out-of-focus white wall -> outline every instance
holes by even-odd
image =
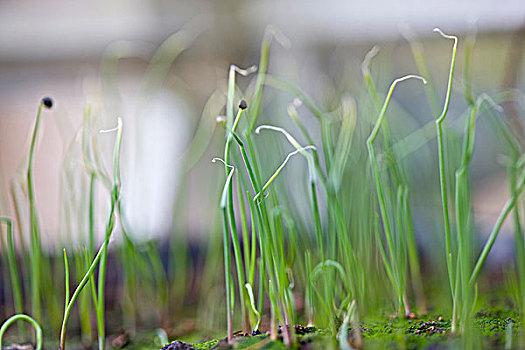
[[[248,27],[255,31],[259,31],[270,23],[276,24],[297,43],[328,42],[364,42],[394,39],[399,36],[399,25],[409,25],[416,31],[428,36],[432,28],[438,26],[455,33],[465,32],[474,22],[480,31],[509,31],[523,25],[525,21],[525,2],[520,0],[429,0],[423,1],[413,0],[393,1],[383,0],[353,1],[335,0],[319,1],[275,0],[246,2],[242,1],[170,1],[166,0],[146,1],[135,0],[93,1],[88,2],[76,1],[0,1],[0,61],[33,61],[96,58],[109,43],[115,40],[126,38],[157,41],[179,28],[191,18],[205,13],[214,16],[214,30],[230,26],[231,32]],[[225,45],[235,45],[235,37],[223,37]]]
[[[211,1],[75,1],[1,1],[0,7],[0,209],[2,214],[14,216],[7,189],[24,155],[38,102],[44,95],[51,95],[57,101],[54,110],[45,112],[41,140],[36,158],[35,171],[38,204],[44,230],[51,236],[60,224],[59,205],[62,163],[69,142],[80,125],[87,96],[100,90],[98,78],[101,56],[110,43],[123,39],[143,42],[153,48],[192,19],[200,16],[206,30],[189,50],[176,62],[163,91],[149,102],[148,113],[137,113],[134,98],[152,51],[146,54],[146,59],[127,59],[118,70],[118,86],[125,94],[124,102],[127,121],[123,168],[127,209],[139,234],[163,234],[170,230],[178,167],[177,156],[183,153],[207,98],[217,88],[224,90],[228,64],[249,65],[257,63],[259,43],[266,25],[272,23],[278,26],[293,43],[293,49],[282,55],[282,48],[272,52],[272,60],[280,60],[284,71],[291,57],[299,57],[307,68],[297,71],[303,75],[323,69],[322,60],[310,59],[329,45],[371,45],[377,41],[398,40],[400,27],[408,26],[422,36],[435,36],[431,29],[438,26],[449,32],[463,34],[475,23],[480,33],[511,31],[525,24],[525,0],[495,1],[491,0],[363,1]],[[209,209],[192,199],[191,225],[203,231],[212,224],[207,216],[198,213]],[[203,175],[207,184],[193,179],[193,189],[202,191],[197,198],[208,196],[214,178],[211,172]],[[147,141],[138,148],[133,144],[140,139]],[[448,51],[443,51],[444,60],[448,60]]]

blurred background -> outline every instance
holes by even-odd
[[[24,195],[24,185],[20,178],[27,165],[27,147],[41,97],[50,96],[54,101],[53,109],[44,111],[35,159],[35,188],[43,245],[53,251],[66,245],[81,245],[87,235],[72,222],[85,222],[86,176],[82,158],[81,130],[87,110],[98,116],[94,122],[95,130],[112,129],[120,116],[123,120],[124,130],[121,164],[123,206],[131,236],[138,241],[179,236],[195,247],[219,234],[216,223],[219,195],[224,181],[222,168],[210,162],[213,157],[222,154],[225,130],[216,120],[225,113],[228,70],[231,64],[246,68],[259,62],[261,40],[268,24],[274,25],[285,36],[272,44],[268,72],[297,85],[328,111],[345,95],[357,96],[365,90],[360,64],[373,45],[379,45],[380,51],[370,67],[379,91],[384,93],[394,78],[418,71],[407,39],[417,40],[422,46],[438,96],[444,97],[448,77],[451,43],[432,31],[434,27],[459,36],[458,62],[450,114],[451,121],[458,120],[467,107],[461,92],[462,46],[467,36],[477,32],[472,68],[475,92],[493,92],[503,88],[523,89],[525,82],[523,53],[525,49],[525,2],[520,0],[498,1],[491,0],[365,1],[109,1],[4,1],[0,1],[0,214],[15,217],[14,197]],[[472,175],[475,179],[474,204],[481,235],[488,233],[508,195],[505,170],[502,166],[501,151],[488,123],[480,120]],[[426,234],[425,226],[440,207],[439,197],[428,203],[428,192],[438,193],[436,168],[426,166],[436,160],[433,145],[413,155],[420,165],[413,177],[416,225],[420,247],[430,251],[437,238]],[[396,106],[413,116],[396,135],[400,138],[434,120],[436,116],[419,84],[409,83],[395,95]],[[285,109],[296,97],[267,87],[260,122],[291,126]],[[97,193],[97,236],[101,239],[109,204],[107,193],[101,186]],[[110,172],[114,137],[110,134],[96,134],[105,168]],[[492,263],[504,261],[512,244],[512,234],[509,228],[490,257]],[[239,91],[235,98],[245,97],[243,91],[252,91],[254,80],[238,76]],[[294,169],[287,174],[291,192],[301,189],[294,183]],[[506,107],[522,113],[525,106],[514,104]],[[321,138],[317,125],[310,125],[313,136]],[[304,110],[305,125],[314,118]],[[297,166],[295,173],[306,171],[304,165]],[[177,56],[173,62],[164,57]]]
[[[513,33],[525,25],[525,4],[520,0],[500,1],[401,1],[394,3],[375,0],[365,2],[329,1],[220,1],[113,1],[109,2],[5,1],[0,2],[0,207],[3,213],[13,215],[9,192],[10,184],[21,164],[39,99],[48,95],[54,99],[56,108],[45,113],[44,126],[35,163],[36,191],[43,231],[52,238],[60,229],[61,170],[68,147],[81,124],[84,106],[95,100],[110,117],[102,127],[109,128],[117,115],[124,119],[125,129],[123,161],[123,197],[135,233],[145,237],[165,235],[171,232],[174,203],[182,170],[181,158],[195,132],[208,97],[216,91],[225,93],[227,71],[230,64],[246,67],[257,63],[264,28],[269,24],[275,24],[293,44],[287,50],[275,44],[271,54],[270,71],[294,82],[316,97],[327,95],[326,88],[352,91],[361,85],[360,64],[366,52],[376,43],[382,48],[373,68],[382,91],[394,76],[417,71],[409,47],[401,34],[411,32],[423,39],[438,91],[442,93],[445,88],[450,44],[431,31],[437,25],[446,32],[462,36],[473,29],[478,32],[473,65],[476,88],[480,91],[502,87],[510,51],[523,51],[522,36],[512,44]],[[145,70],[155,50],[164,40],[185,26],[189,26],[200,32],[169,70],[161,86],[145,100],[139,95]],[[207,155],[194,172],[186,188],[190,194],[188,216],[193,234],[208,234],[210,222],[207,218],[215,206],[217,174]],[[105,85],[100,78],[105,57],[122,57],[112,72],[115,78]],[[523,86],[522,61],[516,55],[515,85]],[[419,112],[422,122],[432,119],[428,109]],[[412,110],[419,110],[418,104],[412,104]],[[400,96],[409,100],[415,96]],[[213,106],[219,114],[220,107]]]

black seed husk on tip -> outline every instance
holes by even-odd
[[[49,97],[46,97],[42,98],[41,102],[46,108],[50,109],[53,105],[53,100]]]
[[[246,100],[242,99],[239,103],[239,108],[243,110],[247,108],[247,104]]]

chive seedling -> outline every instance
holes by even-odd
[[[454,41],[452,52],[447,90],[441,114],[436,121],[438,148],[438,156],[439,174],[443,214],[445,237],[445,245],[447,268],[453,303],[452,332],[456,330],[457,323],[456,312],[456,299],[455,297],[456,291],[454,269],[452,258],[451,228],[449,212],[447,178],[446,180],[445,148],[443,130],[443,123],[447,115],[449,106],[454,72],[455,67],[456,53],[458,42],[458,37],[445,34],[438,27],[433,30],[439,33],[443,37]]]
[[[254,130],[257,135],[260,131],[265,129],[270,130],[277,131],[283,134],[290,143],[296,150],[299,153],[307,159],[309,171],[309,178],[311,189],[311,197],[317,240],[320,250],[321,260],[324,260],[324,253],[321,222],[321,219],[317,197],[316,178],[314,159],[312,155],[308,152],[306,150],[310,149],[315,152],[316,148],[312,145],[304,147],[299,144],[287,131],[282,128],[269,125],[261,125]],[[278,170],[282,169],[292,154],[290,154],[282,165]],[[263,186],[262,193],[267,186],[268,183]],[[257,199],[258,195],[257,196],[253,199]],[[277,176],[278,172],[274,175]]]
[[[425,57],[423,46],[412,29],[408,25],[400,28],[401,33],[410,46],[414,60],[418,69],[420,75],[427,77],[429,83],[425,85],[425,91],[432,111],[435,115],[439,115],[441,110],[441,106],[437,98],[437,95]]]
[[[236,84],[235,83],[236,73],[246,76],[253,73],[257,70],[257,66],[252,66],[247,69],[243,69],[231,64],[229,71],[227,103],[226,108],[226,141],[224,151],[224,162],[230,165],[230,149],[233,138],[232,134],[236,131],[242,115],[247,106],[246,100],[241,100],[239,104],[239,109],[234,121],[233,116],[233,102]],[[228,187],[228,212],[222,211],[227,214],[229,218],[231,233],[237,272],[239,293],[241,312],[241,317],[243,324],[243,330],[249,333],[250,327],[247,315],[249,308],[245,301],[246,294],[243,287],[245,284],[245,274],[244,267],[242,263],[241,253],[233,203],[233,186]],[[224,167],[227,174],[229,169]]]
[[[393,234],[397,228],[392,226],[392,222],[396,222],[388,215],[387,204],[388,194],[384,189],[382,184],[380,171],[373,144],[380,130],[395,87],[400,82],[410,79],[416,79],[420,80],[425,84],[427,80],[417,75],[407,75],[393,81],[391,85],[375,125],[366,142],[373,174],[373,180],[375,184],[377,197],[380,211],[380,215],[388,249],[388,259],[385,259],[387,254],[382,255],[385,266],[388,266],[387,270],[391,271],[390,278],[397,295],[397,304],[400,315],[403,308],[407,316],[410,312],[410,308],[407,302],[405,287],[405,280],[406,266],[403,266],[404,244],[396,244],[396,239]],[[398,235],[403,236],[403,232],[398,232]],[[380,239],[379,244],[384,244]]]
[[[122,135],[122,120],[118,117],[118,126],[110,130],[104,130],[103,132],[117,131],[113,156],[113,184],[111,190],[111,196],[110,211],[105,230],[105,238],[103,243],[85,274],[73,293],[65,309],[60,334],[60,345],[59,350],[65,350],[66,331],[67,325],[72,309],[82,290],[89,281],[91,281],[94,298],[98,329],[99,341],[99,349],[103,350],[105,346],[104,314],[105,276],[107,249],[109,242],[115,223],[115,218],[117,203],[120,199],[120,186],[119,163],[120,147]],[[92,277],[100,262],[98,292],[96,291]]]
[[[31,317],[27,315],[23,314],[14,315],[4,322],[0,329],[0,349],[2,349],[2,340],[5,333],[10,326],[15,322],[19,320],[27,321],[34,327],[36,334],[36,350],[41,350],[43,342],[42,330],[40,326],[37,321],[36,321]]]
[[[37,321],[42,321],[41,297],[40,293],[41,289],[42,267],[43,261],[41,247],[38,218],[36,207],[35,195],[33,179],[33,162],[38,132],[40,124],[42,110],[44,107],[48,109],[52,107],[53,101],[48,97],[44,97],[41,101],[39,105],[35,122],[33,129],[28,156],[28,163],[26,172],[27,190],[27,194],[29,203],[30,219],[31,245],[31,279],[32,301],[32,313]]]
[[[279,44],[285,48],[289,48],[291,46],[291,42],[279,29],[279,28],[273,25],[268,25],[265,30],[260,50],[260,55],[259,70],[257,78],[255,91],[249,113],[250,113],[251,119],[247,130],[246,135],[251,135],[254,130],[259,114],[262,96],[262,92],[267,78],[267,70],[271,43],[274,38]],[[247,140],[250,145],[251,140]]]
[[[212,162],[220,161],[230,170],[227,176],[222,192],[219,205],[221,210],[223,213],[223,239],[224,261],[225,289],[227,322],[227,334],[228,342],[231,342],[233,338],[233,305],[232,296],[234,295],[232,289],[233,284],[230,272],[231,271],[230,248],[231,242],[229,234],[229,228],[227,209],[227,198],[228,188],[230,187],[235,168],[219,158],[213,158]]]
[[[283,244],[282,240],[278,241],[277,236],[282,237],[281,229],[275,227],[267,227],[264,231],[264,239],[262,240],[264,245],[263,255],[267,260],[265,263],[268,269],[270,277],[269,281],[275,281],[268,284],[271,307],[271,339],[276,338],[276,322],[279,318],[283,324],[283,336],[285,345],[290,346],[296,341],[290,323],[293,319],[291,312],[293,309],[290,304],[292,301],[289,294],[289,290],[288,275],[286,269],[286,260],[283,250]],[[257,205],[259,219],[267,224],[267,220],[263,215],[262,209],[264,205],[264,193],[280,173],[292,157],[297,154],[305,155],[307,150],[315,150],[315,146],[300,147],[294,151],[289,153],[281,164],[270,177],[252,199]],[[267,236],[270,232],[270,237]]]
[[[101,133],[117,132],[113,157],[113,182],[111,192],[110,216],[106,225],[105,240],[102,249],[102,254],[98,273],[98,289],[97,293],[98,301],[98,307],[96,311],[98,328],[99,342],[99,350],[105,350],[105,321],[104,317],[105,307],[105,283],[106,269],[109,240],[115,224],[115,220],[116,212],[119,208],[120,194],[120,185],[119,162],[120,149],[122,134],[122,122],[121,118],[118,118],[118,124],[115,128],[107,130],[100,130]]]
[[[389,125],[387,120],[384,120],[382,126],[385,151],[385,158],[391,173],[394,184],[397,188],[397,193],[399,202],[398,209],[399,213],[397,223],[400,231],[404,231],[404,242],[409,260],[409,267],[413,287],[416,297],[417,307],[420,313],[426,313],[426,305],[423,290],[423,286],[413,227],[413,223],[408,198],[408,186],[406,176],[401,168],[399,159],[396,156],[391,145]],[[365,55],[361,68],[369,93],[378,112],[381,110],[381,103],[374,83],[371,76],[369,66],[372,59],[379,51],[379,47],[375,46]],[[407,308],[405,312],[407,316],[411,314],[411,310]],[[408,306],[408,302],[404,304]],[[405,295],[404,299],[408,298]],[[425,87],[427,83],[425,80]]]
[[[11,282],[13,290],[14,307],[16,314],[23,314],[23,299],[22,290],[19,271],[17,262],[13,236],[13,223],[11,219],[4,217],[0,217],[0,222],[7,224],[7,250],[8,260],[11,278]],[[21,333],[25,333],[25,328]]]

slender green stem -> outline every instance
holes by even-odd
[[[95,279],[93,276],[94,275],[93,273],[91,277],[89,280],[91,292],[92,300],[93,298],[94,309],[97,310],[98,308],[98,302],[96,286]],[[84,257],[85,269],[87,269],[86,274],[89,269],[91,264],[90,263],[90,257],[89,253],[87,249],[85,249],[84,252]]]
[[[41,245],[38,224],[38,219],[36,207],[33,179],[33,161],[41,115],[44,105],[42,101],[39,105],[31,139],[28,158],[28,163],[26,175],[28,201],[29,199],[30,221],[31,243],[31,275],[32,307],[32,314],[37,321],[41,321],[42,315],[40,294],[41,282],[41,276],[42,258]]]
[[[98,307],[96,311],[97,317],[99,344],[99,350],[104,350],[106,346],[105,341],[105,284],[107,257],[108,253],[109,240],[115,224],[115,213],[118,206],[120,191],[119,164],[119,158],[122,133],[122,122],[119,117],[117,127],[110,130],[104,130],[103,132],[117,131],[113,160],[113,185],[111,193],[111,214],[106,226],[105,241],[103,246],[99,269],[98,280],[98,291],[97,295],[98,299]]]
[[[256,211],[254,206],[253,201],[249,201],[251,231],[250,264],[249,263],[250,268],[248,277],[248,281],[250,285],[254,285],[255,279],[256,264],[257,248],[257,237],[256,228],[255,213]],[[250,198],[250,194],[247,190],[247,197]]]
[[[232,140],[232,132],[235,132],[238,125],[244,109],[246,108],[245,101],[241,101],[240,108],[234,121],[233,114],[234,106],[233,102],[235,94],[235,81],[236,73],[246,76],[256,71],[258,67],[252,66],[247,69],[242,69],[232,64],[229,70],[228,87],[226,111],[227,111],[226,122],[227,133],[226,134],[226,142],[224,152],[225,171],[228,173],[228,169],[230,153],[230,148]],[[245,273],[243,267],[237,230],[233,202],[233,186],[228,186],[228,211],[223,211],[223,215],[229,216],[229,218],[237,270],[239,294],[240,298],[241,310],[244,331],[249,332],[249,326],[246,315],[247,304],[245,306],[245,292],[244,288],[245,282]],[[228,331],[228,339],[231,340],[230,335]],[[223,221],[227,221],[228,218],[223,218]],[[229,248],[224,251],[229,253]],[[232,325],[228,323],[228,329]]]
[[[523,190],[525,183],[525,171],[522,175],[518,181],[515,192],[510,199],[509,199],[500,213],[496,222],[477,260],[474,268],[470,276],[469,284],[472,286],[474,285],[482,267],[498,235],[505,220],[514,207],[520,195]]]
[[[268,218],[264,203],[257,201],[252,198],[249,202],[252,220],[252,260],[255,259],[255,226],[254,228],[256,222],[259,227],[259,241],[260,255],[261,257],[259,267],[259,286],[258,311],[261,315],[264,303],[264,287],[266,279],[266,268],[270,268],[270,265],[266,262],[267,256],[266,239],[269,228]],[[246,151],[245,144],[235,132],[232,132],[232,135],[239,147],[243,161],[247,170],[249,179],[254,193],[259,193],[259,187],[258,172],[256,166],[250,160]],[[250,271],[250,279],[254,278],[254,271]],[[259,220],[255,221],[254,212],[257,212],[257,216]]]
[[[441,106],[436,93],[435,87],[432,81],[430,71],[428,67],[423,46],[421,42],[418,39],[415,33],[411,29],[407,27],[408,28],[402,28],[401,33],[409,43],[414,59],[418,69],[419,74],[428,78],[430,83],[425,86],[426,95],[432,111],[435,115],[439,115],[441,110]]]
[[[322,233],[321,219],[317,197],[316,176],[314,161],[312,154],[311,154],[305,150],[309,147],[315,151],[315,147],[310,145],[306,147],[301,146],[292,135],[289,134],[285,129],[269,125],[263,125],[258,127],[255,131],[257,133],[264,129],[277,131],[283,134],[296,150],[307,159],[309,168],[309,174],[312,205],[317,239],[320,249],[321,261],[324,261],[324,253]],[[283,168],[286,163],[283,163]]]
[[[406,226],[408,244],[407,244],[410,263],[411,278],[416,296],[416,300],[419,312],[425,314],[427,311],[426,303],[424,297],[423,283],[417,251],[415,236],[414,231],[412,215],[408,198],[408,190],[406,186],[404,189],[403,215]]]
[[[446,176],[445,149],[443,131],[443,123],[448,112],[452,87],[453,78],[455,67],[456,55],[458,40],[456,36],[446,35],[440,29],[437,28],[433,29],[445,38],[454,40],[449,75],[447,90],[443,107],[442,113],[436,121],[438,148],[438,155],[439,173],[441,194],[443,215],[445,235],[445,242],[447,269],[450,287],[454,302],[454,310],[456,309],[455,304],[455,282],[452,251],[451,236],[451,228],[449,212],[448,196],[448,192]],[[453,330],[455,330],[455,321],[453,316]]]
[[[89,281],[100,261],[104,247],[107,242],[104,242],[91,264],[89,268],[73,293],[64,314],[60,336],[60,345],[59,350],[65,350],[66,329],[69,318],[74,304],[78,298],[80,293],[84,287]]]
[[[250,248],[250,240],[248,226],[248,221],[246,213],[246,205],[244,199],[242,186],[241,181],[237,181],[237,199],[239,204],[241,216],[242,237],[243,245],[243,263],[246,270],[251,272],[252,268],[250,256],[251,249]],[[249,281],[249,272],[246,277]]]
[[[291,299],[286,297],[286,265],[282,243],[282,233],[280,227],[274,228],[271,227],[264,201],[260,200],[260,195],[264,190],[259,190],[259,186],[258,173],[256,167],[251,163],[245,150],[244,143],[239,136],[232,132],[233,137],[239,145],[242,157],[248,172],[249,177],[252,187],[256,193],[250,204],[251,208],[255,207],[257,212],[259,232],[259,242],[261,253],[259,303],[258,310],[260,314],[263,306],[263,295],[264,281],[268,279],[268,293],[270,300],[272,318],[271,337],[276,337],[277,330],[274,326],[278,319],[282,320],[286,326],[293,317],[288,311],[292,309],[290,305]],[[274,175],[267,183],[265,190],[286,164],[287,159]],[[293,343],[294,336],[286,330],[284,336],[287,342]],[[280,304],[284,305],[281,311]]]
[[[255,195],[253,199],[256,200],[260,199],[261,195],[263,195],[265,191],[271,184],[279,174],[286,165],[292,156],[303,152],[309,149],[315,149],[315,147],[313,146],[307,146],[294,151],[290,152],[285,158],[283,162],[281,164],[274,172],[267,181],[262,187],[260,191]]]
[[[78,306],[80,327],[80,334],[82,341],[86,344],[90,344],[92,341],[92,307],[90,301],[92,297],[91,293],[84,293],[80,295],[78,302]],[[75,263],[75,275],[77,279],[74,284],[76,285],[89,266],[89,261],[87,255],[83,254],[85,250],[87,253],[87,248],[77,251],[74,257]],[[69,303],[69,296],[68,301]]]
[[[17,262],[16,257],[16,252],[14,244],[13,233],[13,223],[11,219],[4,217],[0,217],[0,222],[6,223],[7,227],[7,251],[9,267],[10,271],[14,302],[15,312],[19,314],[23,313],[23,299],[22,290],[19,271]]]
[[[75,290],[65,310],[60,335],[60,350],[65,350],[65,345],[67,324],[73,307],[80,293],[86,284],[91,280],[96,268],[107,253],[107,249],[109,242],[115,223],[115,213],[120,194],[119,162],[120,148],[122,136],[122,122],[119,117],[117,128],[110,130],[105,130],[102,132],[117,131],[113,157],[113,186],[111,192],[111,201],[109,217],[106,225],[104,241],[98,252],[84,276]],[[95,307],[96,311],[99,337],[99,348],[103,349],[105,345],[105,340],[103,324],[104,310],[104,290],[105,266],[99,267],[99,286],[98,295],[95,302]]]
[[[416,75],[408,75],[403,77],[396,79],[391,85],[388,93],[375,125],[367,140],[367,146],[374,179],[381,217],[385,234],[387,246],[389,251],[390,261],[396,264],[400,262],[396,257],[400,255],[396,251],[393,232],[391,225],[390,219],[387,213],[387,208],[385,195],[382,183],[381,182],[381,176],[373,144],[380,130],[395,87],[398,83],[411,78],[420,79],[423,83],[427,83],[425,79]],[[398,294],[398,307],[401,311],[401,304],[403,304],[404,287],[401,280],[401,276],[402,272],[398,266],[395,270],[390,266],[391,271],[397,271],[397,273],[393,274],[394,280],[391,281]]]
[[[18,314],[11,317],[5,321],[0,329],[0,349],[2,349],[2,341],[3,337],[9,326],[13,324],[15,321],[22,320],[29,322],[34,328],[36,333],[36,350],[41,350],[43,342],[42,330],[40,326],[37,321],[36,321],[31,317],[27,315],[22,314]]]
[[[69,287],[70,278],[69,267],[68,259],[66,249],[63,249],[64,260],[65,278],[65,304],[64,309],[66,309],[68,305],[69,301],[70,294]]]
[[[233,126],[234,122],[233,118],[235,90],[236,82],[235,84],[236,78],[235,80],[236,73],[246,76],[253,73],[257,70],[257,66],[252,66],[246,69],[240,68],[234,65],[231,65],[229,71],[228,85],[227,102],[226,109],[227,113],[226,118],[226,124],[227,130],[236,130]],[[228,133],[227,138],[231,137]]]
[[[235,169],[234,167],[228,164],[219,158],[214,158],[211,162],[221,161],[230,170],[227,176],[220,200],[220,207],[223,214],[222,216],[223,220],[223,239],[224,261],[225,290],[226,298],[227,329],[227,334],[228,342],[232,341],[233,337],[233,308],[232,295],[233,293],[231,289],[232,285],[231,276],[231,265],[230,250],[231,242],[229,232],[229,227],[227,207],[227,195],[228,189],[231,185],[231,182]]]
[[[250,328],[246,316],[247,306],[245,303],[245,290],[243,287],[245,284],[245,272],[242,260],[241,252],[235,215],[233,200],[233,185],[228,187],[228,191],[227,212],[229,220],[229,224],[231,231],[231,239],[233,244],[234,254],[237,272],[239,294],[241,309],[241,316],[243,324],[243,330],[248,333]],[[233,134],[237,128],[244,110],[243,108],[239,108],[237,115],[233,123],[231,130],[228,134],[225,146],[224,155],[224,163],[229,165],[230,149],[233,138]],[[230,71],[230,83],[235,76],[233,67]]]
[[[252,103],[249,110],[249,113],[251,117],[247,130],[247,134],[251,134],[255,127],[260,110],[263,89],[265,84],[267,70],[269,59],[270,48],[273,37],[274,38],[285,47],[290,47],[290,42],[275,26],[269,25],[265,30],[264,36],[261,44],[260,53],[259,69],[254,93]]]
[[[95,245],[96,247],[95,238],[95,204],[96,182],[96,174],[93,172],[90,173],[89,196],[89,205],[88,228],[89,252],[92,256],[95,252]]]
[[[398,194],[402,200],[398,201],[398,207],[399,217],[397,220],[399,232],[406,232],[398,237],[407,237],[403,239],[409,258],[410,270],[418,307],[421,312],[426,312],[419,262],[415,240],[413,232],[413,224],[410,212],[410,206],[408,202],[408,187],[406,183],[406,178],[393,151],[391,144],[389,126],[386,119],[382,123],[382,127],[385,151],[385,159],[391,171],[391,176],[398,189]],[[378,47],[374,46],[367,54],[362,64],[362,72],[370,95],[375,106],[378,111],[381,109],[381,102],[378,95],[377,90],[371,76],[369,68],[371,59],[378,53]],[[411,313],[405,293],[403,300],[405,305],[406,315]],[[398,260],[398,266],[405,264]],[[405,268],[399,268],[399,272],[405,271]],[[401,245],[398,249],[405,250]],[[427,82],[424,87],[428,87]]]

